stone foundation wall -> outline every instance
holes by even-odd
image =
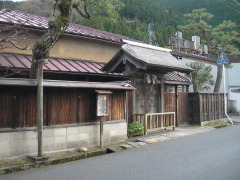
[[[93,125],[85,125],[70,127],[62,127],[48,128],[44,130],[43,135],[43,145],[44,153],[65,150],[73,149],[81,147],[95,147],[99,146],[100,142],[100,128],[98,123]],[[37,147],[38,143],[37,138],[37,130],[29,130],[25,131],[21,131],[7,132],[0,132],[0,159],[18,156],[37,153]],[[127,139],[127,122],[125,121],[106,122],[103,127],[104,131],[104,145],[115,144]]]

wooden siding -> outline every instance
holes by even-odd
[[[108,119],[107,119],[108,121],[113,120],[121,120],[125,119],[125,99],[126,97],[125,92],[114,93],[114,92],[112,93],[116,95],[110,95],[110,111]]]
[[[92,89],[61,88],[44,88],[44,125],[47,126],[69,124],[73,124],[91,122],[95,122],[98,120],[96,116],[96,92]],[[0,129],[8,128],[37,127],[36,118],[36,93],[37,89],[34,87],[22,87],[4,86],[0,86]],[[105,120],[109,121],[114,120],[125,120],[125,103],[126,95],[125,91],[116,90],[110,95],[109,102],[109,108],[110,106],[109,116],[105,116]]]
[[[2,87],[1,85],[0,90],[0,128],[10,128],[25,127],[29,127],[36,126],[36,95],[35,97],[36,92],[36,88],[8,87]],[[34,117],[34,120],[31,118]]]

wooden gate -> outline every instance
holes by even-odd
[[[177,117],[177,121],[178,125],[181,124],[188,123],[189,109],[188,97],[188,93],[186,92],[179,92],[178,95],[178,106]]]
[[[175,102],[176,101],[175,98],[175,93],[170,92],[166,92],[164,93],[165,95],[165,101],[164,112],[174,112],[176,111]]]
[[[178,93],[177,97],[176,94],[171,92],[165,92],[165,107],[164,111],[167,112],[175,112],[176,114],[176,121],[177,125],[181,124],[188,123],[189,108],[188,103],[188,93],[186,92],[178,92]]]

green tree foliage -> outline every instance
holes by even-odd
[[[92,17],[89,19],[85,19],[75,11],[72,12],[71,22],[95,28],[106,31],[123,35],[136,39],[147,42],[147,27],[148,23],[163,22],[176,21],[177,17],[171,8],[167,8],[160,3],[156,0],[118,0],[117,3],[106,4],[107,1],[98,1],[101,8],[92,8],[88,10]],[[51,0],[44,0],[44,4],[41,0],[31,0],[33,1],[28,1],[17,7],[17,9],[28,12],[44,16],[51,17],[53,13],[53,8],[55,1]],[[156,26],[154,30],[155,30],[155,34],[160,43],[161,46],[165,46],[167,43],[167,37],[175,32],[175,27],[171,26]],[[93,0],[89,1],[92,5],[96,5]]]
[[[211,74],[212,67],[210,66],[206,66],[204,63],[200,62],[191,62],[191,63],[187,65],[196,71],[194,71],[192,72],[189,77],[192,79],[194,92],[200,92],[204,90],[208,90],[211,88],[208,86],[213,86],[214,84],[213,76]]]
[[[230,54],[232,55],[238,53],[237,44],[240,40],[239,34],[234,28],[238,27],[236,24],[230,21],[224,21],[220,24],[216,26],[215,27],[209,24],[209,20],[213,17],[213,14],[207,12],[205,8],[201,9],[193,10],[192,13],[185,14],[184,17],[187,19],[188,23],[179,27],[181,30],[189,34],[194,35],[199,35],[207,42],[209,53],[215,57],[216,59],[218,58],[218,54],[222,51],[226,53],[226,54]],[[214,92],[219,92],[222,79],[222,67],[218,66],[217,78],[215,83]]]
[[[202,8],[203,7],[208,8],[209,11],[216,16],[226,16],[238,13],[240,13],[240,6],[236,6],[235,2],[228,0],[203,0],[199,1],[193,0],[152,0],[118,0],[118,3],[113,3],[107,4],[108,1],[98,1],[99,9],[96,5],[96,0],[88,0],[87,2],[92,4],[94,8],[88,9],[92,17],[89,21],[83,18],[75,11],[72,12],[71,22],[80,24],[106,31],[124,35],[148,43],[147,30],[147,25],[150,23],[155,23],[154,30],[155,35],[159,41],[159,45],[165,47],[168,43],[168,36],[172,35],[176,32],[177,28],[176,24],[168,25],[161,25],[157,23],[174,22],[183,21],[183,14],[191,12],[194,9]],[[33,0],[24,2],[16,9],[50,17],[53,13],[53,8],[55,1],[51,0],[44,0],[43,4],[41,0]],[[217,18],[207,22],[214,27],[220,23],[223,20]],[[240,24],[240,20],[239,16],[231,16],[231,20],[237,24]],[[190,38],[190,33],[183,33],[186,35]],[[240,30],[236,31],[240,32]]]
[[[46,0],[43,2],[40,0],[32,0],[30,1],[26,1],[17,6],[16,9],[27,12],[40,15],[42,16],[46,16],[48,17],[52,16],[54,9],[54,7],[55,1],[51,0]]]
[[[233,0],[203,0],[199,1],[195,0],[180,0],[182,1],[176,0],[159,0],[157,1],[161,3],[164,5],[172,8],[177,13],[181,15],[188,13],[190,13],[193,9],[197,9],[204,8],[209,10],[207,11],[216,16],[214,17],[218,17],[231,15],[240,13],[240,6],[236,4]],[[212,25],[216,25],[220,23],[222,21],[221,17],[218,21],[218,18],[211,22]],[[233,18],[235,23],[240,23],[240,21],[239,16],[231,17]]]
[[[139,27],[141,32],[142,32],[142,39],[137,38],[148,43],[147,30],[147,25],[150,23],[156,24],[159,22],[163,22],[161,23],[168,22],[177,21],[177,15],[173,12],[171,8],[168,8],[161,3],[156,0],[123,0],[124,4],[125,2],[125,7],[120,11],[120,15],[128,20],[127,23],[128,23],[130,27]],[[160,26],[156,25],[154,29],[155,36],[156,36],[159,41],[160,46],[165,46],[167,43],[167,37],[175,32],[175,27],[173,26]],[[139,34],[134,33],[136,29],[131,29],[130,37],[136,38],[135,37],[141,35],[138,33]],[[140,21],[137,23],[131,23],[129,22],[134,21],[136,22],[136,20]]]
[[[0,2],[2,5],[2,7],[1,8],[14,9],[18,6],[21,6],[19,5],[23,4],[23,2],[19,2],[5,1],[0,1]]]

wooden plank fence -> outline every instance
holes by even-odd
[[[188,120],[190,124],[199,124],[203,121],[206,121],[220,119],[224,118],[224,94],[222,93],[190,93],[188,94],[189,104],[189,114],[189,118]]]

